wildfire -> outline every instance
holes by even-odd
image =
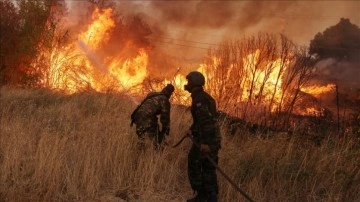
[[[106,46],[110,35],[115,25],[113,18],[113,10],[109,8],[103,10],[95,9],[93,13],[91,23],[86,27],[85,31],[79,34],[76,42],[72,43],[60,51],[52,54],[49,79],[49,86],[53,88],[62,90],[68,93],[72,93],[89,88],[102,92],[106,91],[110,89],[118,91],[131,91],[131,87],[141,84],[147,75],[148,54],[143,49],[139,49],[137,56],[130,58],[126,58],[120,53],[116,56],[112,58],[103,58],[99,56],[103,47]]]
[[[284,73],[290,62],[291,61],[278,59],[273,61],[269,61],[265,64],[258,65],[260,61],[259,57],[261,53],[259,49],[254,52],[247,55],[242,59],[242,66],[237,66],[234,64],[229,64],[227,68],[223,68],[226,72],[218,72],[218,68],[220,68],[222,62],[219,58],[213,57],[211,64],[201,64],[198,70],[203,73],[207,81],[211,82],[206,84],[211,94],[220,97],[229,97],[233,100],[228,103],[239,106],[239,103],[253,103],[260,102],[268,104],[271,102],[277,103],[283,98],[282,81]],[[276,107],[271,105],[271,110],[274,111]],[[220,79],[219,75],[223,75]]]
[[[137,49],[137,55],[130,57],[125,55],[128,49],[122,50],[110,57],[103,54],[103,49],[108,45],[112,32],[116,26],[112,9],[108,8],[103,10],[95,9],[92,15],[92,21],[85,27],[84,31],[77,35],[77,40],[57,52],[53,52],[50,56],[51,63],[49,73],[48,85],[52,88],[62,90],[67,93],[74,93],[89,88],[100,92],[104,92],[108,90],[124,91],[143,96],[139,90],[143,87],[144,80],[148,77],[148,54],[145,49],[141,48]],[[283,78],[291,62],[289,59],[275,59],[267,61],[260,61],[261,52],[259,49],[246,55],[240,61],[241,65],[237,64],[228,64],[224,69],[221,59],[214,56],[207,64],[200,64],[197,70],[203,73],[206,79],[206,85],[207,91],[211,94],[221,103],[224,97],[230,99],[225,102],[228,106],[238,106],[242,103],[253,105],[260,104],[273,111],[280,105],[285,102],[286,94],[289,92],[284,92],[283,85]],[[183,74],[177,73],[171,80],[165,79],[161,82],[152,86],[152,89],[159,90],[167,83],[172,83],[175,87],[175,92],[172,98],[172,102],[176,104],[189,104],[189,94],[182,88],[187,81]],[[328,92],[334,88],[333,83],[326,86],[315,86],[301,87],[301,91],[314,95],[318,95],[322,93]],[[315,109],[310,107],[307,112],[300,112],[305,114],[314,113]]]
[[[270,61],[266,66],[272,65],[272,70],[268,76],[267,73],[267,67],[260,69],[256,69],[256,66],[259,60],[260,50],[256,50],[256,52],[247,56],[248,57],[243,59],[244,61],[246,73],[246,78],[251,78],[243,81],[245,82],[244,88],[246,92],[252,91],[256,94],[259,94],[262,86],[264,92],[262,92],[265,100],[270,100],[273,95],[276,100],[280,100],[283,92],[281,88],[282,82],[282,74],[281,72],[286,70],[289,61],[285,61],[283,65],[281,59],[278,59],[274,61]],[[249,99],[250,94],[247,93],[243,95],[247,99]],[[254,81],[254,83],[250,82]],[[274,93],[274,95],[271,94]]]

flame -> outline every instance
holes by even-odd
[[[270,61],[267,65],[273,65],[274,69],[270,73],[266,79],[266,69],[267,68],[255,70],[259,60],[260,50],[258,49],[254,53],[250,54],[245,58],[243,59],[244,61],[246,73],[246,78],[251,78],[244,80],[245,83],[244,88],[246,92],[250,92],[251,87],[254,94],[259,94],[261,86],[264,85],[263,94],[265,100],[269,100],[273,97],[272,93],[275,92],[274,97],[276,101],[280,100],[283,93],[281,88],[282,82],[282,78],[278,76],[282,72],[281,68],[286,69],[290,61],[286,61],[284,67],[280,58],[274,61]],[[246,93],[244,96],[245,99],[249,99],[250,94]],[[249,83],[253,80],[256,82],[253,84]],[[264,84],[263,83],[266,80]]]
[[[289,60],[284,61],[279,58],[273,61],[269,61],[263,68],[259,68],[258,64],[260,55],[260,50],[258,49],[242,58],[243,67],[237,68],[234,64],[230,64],[226,71],[222,73],[225,76],[218,81],[219,83],[226,82],[228,83],[221,89],[207,84],[210,90],[210,94],[215,95],[219,95],[221,91],[232,96],[231,93],[237,94],[238,98],[234,100],[232,104],[236,105],[239,103],[244,103],[258,96],[262,96],[262,102],[269,104],[272,99],[275,102],[279,102],[283,95],[282,86],[282,77],[290,62]],[[216,72],[221,62],[220,58],[213,57],[210,64],[201,64],[197,70],[203,73],[207,82],[217,78]],[[236,71],[240,71],[239,68],[243,68],[243,73],[241,78],[235,78],[232,74]],[[233,89],[237,85],[241,87],[234,91]],[[272,111],[276,108],[274,105]],[[268,71],[270,67],[272,71]]]
[[[329,92],[335,89],[335,84],[328,84],[325,86],[315,85],[306,87],[302,87],[301,90],[301,91],[315,96]]]
[[[322,111],[318,109],[317,109],[314,107],[309,107],[307,108],[306,108],[302,111],[301,111],[297,113],[301,115],[305,115],[320,116],[322,113]]]
[[[109,66],[109,71],[113,76],[125,89],[129,89],[134,86],[142,83],[144,79],[147,75],[147,70],[146,68],[148,64],[148,56],[145,51],[141,49],[138,56],[132,59],[127,59],[123,62],[120,61],[122,60],[113,60]]]
[[[98,56],[104,46],[108,43],[111,32],[115,26],[112,9],[108,8],[103,10],[95,9],[92,15],[92,20],[83,33],[78,34],[78,40],[64,48],[59,52],[54,52],[51,56],[51,63],[49,73],[49,87],[62,90],[67,93],[74,93],[83,89],[90,88],[100,92],[106,91],[110,89],[118,91],[131,91],[130,88],[143,82],[147,75],[148,54],[143,49],[139,49],[137,56],[130,58],[126,58],[120,53],[116,56],[112,58],[103,59]]]
[[[87,30],[83,33],[79,33],[79,39],[87,43],[91,49],[95,49],[99,48],[101,44],[106,44],[106,43],[109,39],[109,33],[115,26],[114,20],[112,18],[113,13],[111,8],[106,9],[102,10],[102,13],[97,7],[92,14],[92,18],[93,22],[89,25]]]
[[[176,104],[182,104],[186,105],[190,104],[190,102],[189,93],[184,90],[184,86],[187,82],[187,80],[185,76],[183,74],[177,73],[172,79],[172,80],[165,79],[162,85],[166,85],[166,84],[171,83],[174,85],[175,89],[175,91],[172,97],[172,102]],[[160,86],[162,87],[164,86]]]

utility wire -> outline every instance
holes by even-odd
[[[217,44],[204,42],[191,40],[179,39],[163,36],[153,34],[158,37],[154,37],[150,36],[149,39],[162,43],[170,44],[173,45],[177,45],[195,48],[203,49],[207,49],[209,48],[195,46],[184,44],[179,44],[171,42],[163,41],[158,40],[160,39],[167,39],[177,41],[193,43],[205,45],[221,47],[221,42]],[[349,48],[335,47],[317,46],[315,47],[318,48],[328,49],[335,50],[349,50],[358,51],[360,50],[360,46],[357,50],[357,48]],[[309,49],[310,47],[311,46],[303,45],[297,45],[300,47]]]
[[[171,42],[162,41],[158,39],[150,38],[153,41],[165,44],[172,45],[182,46],[184,47],[195,48],[207,50],[211,47],[202,47],[190,45],[184,44],[175,43]],[[178,39],[164,37],[160,37],[163,39],[168,39],[180,41],[201,44],[213,46],[217,46],[215,48],[221,47],[221,44],[213,44],[202,42],[193,41]],[[334,47],[316,46],[316,48],[320,48],[332,50],[345,50],[356,51],[360,51],[360,48],[350,48]],[[303,45],[299,45],[297,46],[309,49],[310,47],[311,46]]]
[[[157,37],[155,39],[159,38],[164,39],[174,40],[186,42],[201,44],[208,45],[212,45],[216,46],[220,44],[216,44],[204,42],[194,41],[181,39],[177,39],[168,37],[161,37],[160,35],[156,35]]]
[[[174,45],[186,47],[193,48],[201,49],[205,50],[208,50],[209,48],[194,46],[182,44],[172,43],[162,41],[158,40],[153,40],[156,42],[170,45]]]

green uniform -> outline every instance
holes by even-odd
[[[161,144],[164,138],[164,136],[169,134],[170,128],[170,107],[169,96],[162,93],[154,92],[148,94],[144,100],[134,112],[132,116],[132,120],[136,125],[136,132],[139,138],[143,139],[147,136],[154,140],[155,145]],[[162,128],[159,128],[158,120],[158,116],[160,117],[160,121]]]
[[[196,87],[191,92],[192,101],[191,110],[193,121],[191,128],[194,140],[199,144],[205,144],[209,145],[210,151],[208,154],[217,164],[218,161],[218,152],[221,147],[221,135],[217,120],[218,113],[217,112],[215,100],[210,95],[204,91],[202,87]],[[198,148],[193,144],[188,155],[188,176],[192,188],[198,192],[211,193],[218,193],[218,188],[216,172],[216,168],[203,156]]]

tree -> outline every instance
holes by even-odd
[[[9,72],[9,67],[14,65],[17,59],[16,55],[17,55],[15,50],[17,50],[19,46],[20,21],[20,18],[14,4],[8,0],[0,1],[0,18],[1,16],[0,25],[0,46],[1,44],[0,53],[0,85],[8,82],[7,75]]]
[[[343,60],[349,60],[358,59],[360,55],[360,28],[356,25],[351,23],[349,19],[341,18],[340,22],[334,26],[329,27],[325,31],[321,33],[317,33],[310,43],[310,47],[309,54],[315,54],[319,60],[320,59],[333,58]]]
[[[1,21],[1,42],[0,85],[8,84],[17,85],[24,85],[31,86],[36,85],[41,78],[42,70],[44,70],[38,67],[46,68],[44,65],[38,65],[39,61],[40,53],[51,47],[54,36],[54,32],[57,25],[57,21],[60,16],[62,11],[59,10],[60,4],[64,4],[64,1],[46,0],[40,0],[36,1],[28,0],[24,0],[16,1],[17,6],[10,0],[0,1]]]
[[[306,50],[299,48],[282,34],[279,38],[274,35],[261,33],[256,36],[248,37],[238,40],[230,42],[225,42],[213,49],[209,50],[205,63],[200,70],[203,72],[207,80],[205,87],[218,102],[218,108],[224,112],[243,118],[243,120],[259,124],[271,124],[275,126],[285,126],[294,110],[294,107],[299,100],[300,89],[309,82],[312,76],[314,65],[311,55],[307,54]],[[274,122],[270,123],[269,120],[274,120]]]

